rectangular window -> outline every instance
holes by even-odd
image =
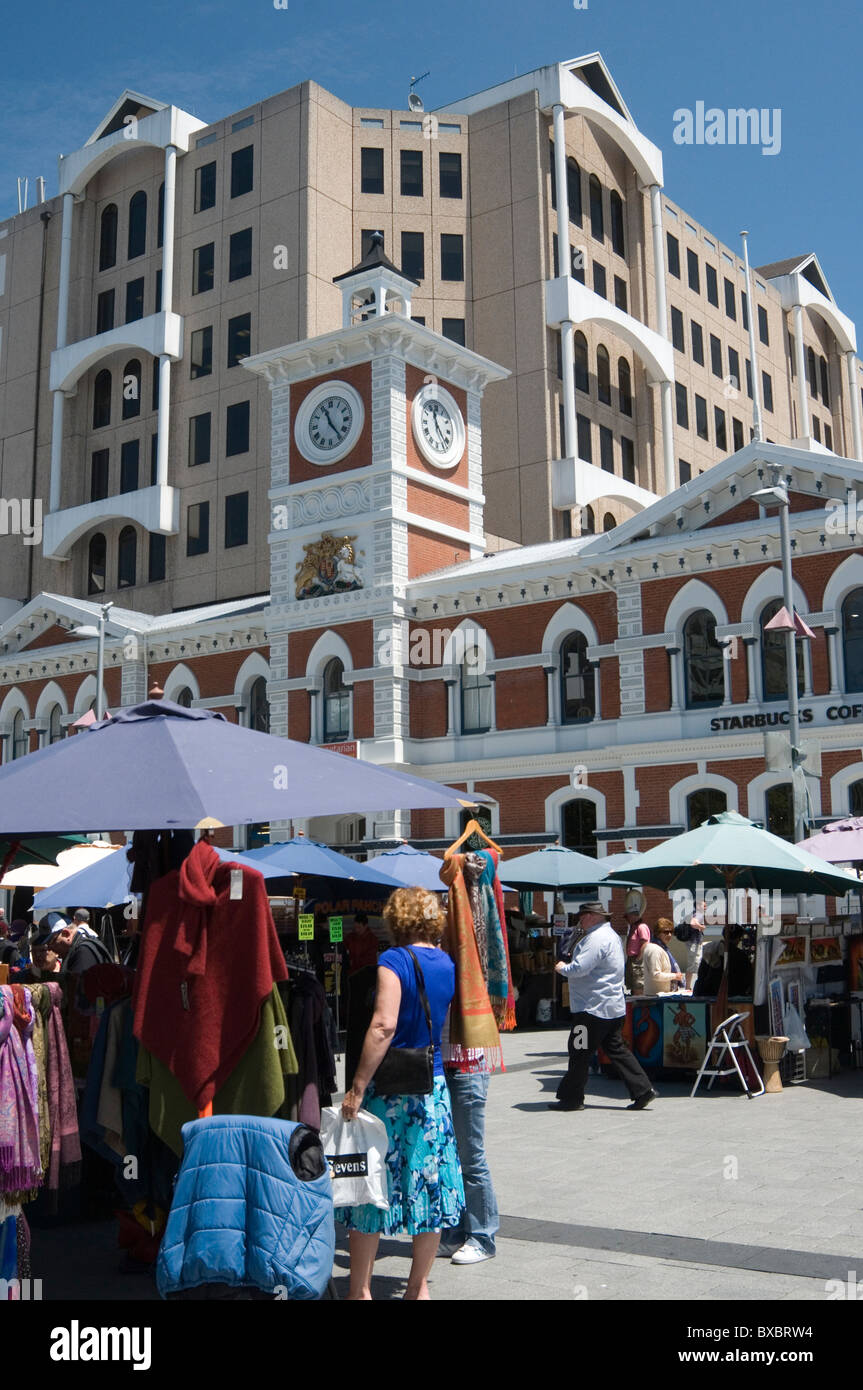
[[[384,149],[379,147],[362,147],[361,152],[361,192],[365,194],[384,194]]]
[[[144,315],[144,295],[145,281],[143,277],[127,283],[126,288],[126,305],[125,322],[128,323],[142,319]]]
[[[678,460],[679,480],[679,485],[683,485],[691,480],[691,465],[687,462],[683,460]]]
[[[441,279],[449,281],[464,281],[464,261],[463,238],[462,234],[441,234]]]
[[[196,295],[214,289],[214,259],[215,247],[213,242],[194,249],[193,257],[192,295]]]
[[[570,246],[570,272],[572,277],[582,284],[586,284],[585,267],[585,252],[583,247]],[[624,295],[625,293],[625,283],[624,285]]]
[[[150,485],[153,486],[157,484],[157,466],[158,444],[158,432],[151,435],[150,468]]]
[[[364,117],[360,119],[360,124],[362,128],[384,129],[384,120],[381,118],[376,118]]]
[[[669,232],[667,232],[667,250],[668,270],[670,274],[679,279],[680,277],[680,263],[679,244],[678,239]]]
[[[745,359],[745,365],[746,387],[748,397],[753,400],[752,369],[750,359]]]
[[[443,336],[460,345],[465,347],[465,320],[462,318],[442,318],[441,331]]]
[[[426,322],[425,316],[413,315],[411,317],[411,321],[424,326]]]
[[[621,436],[622,475],[625,480],[631,483],[636,483],[635,466],[635,453],[633,440]]]
[[[212,325],[192,332],[191,338],[190,361],[190,378],[195,379],[210,375],[212,370],[213,330]]]
[[[820,420],[815,416],[812,417],[813,428],[813,432],[815,440],[820,443],[821,441],[821,429]]]
[[[714,407],[715,437],[717,447],[725,451],[728,447],[727,432],[727,424],[725,411],[718,407]]]
[[[254,115],[248,115],[233,122],[231,126],[231,133],[235,133],[254,124]]]
[[[159,313],[162,307],[162,293],[163,273],[161,268],[156,272],[155,285],[155,289],[154,312]]]
[[[822,400],[825,406],[829,409],[830,405],[830,395],[828,365],[826,359],[822,356],[820,359],[820,376]]]
[[[601,425],[599,429],[600,443],[600,461],[602,469],[610,473],[614,473],[614,461],[613,434],[611,429]]]
[[[231,235],[229,241],[229,281],[234,281],[252,275],[252,228],[247,228]]]
[[[462,129],[460,124],[456,123],[450,123],[440,122],[437,128],[440,134],[460,134]]]
[[[91,477],[90,500],[95,501],[107,498],[109,491],[109,449],[94,451],[91,457]]]
[[[739,354],[736,349],[729,347],[728,352],[728,359],[729,373],[732,379],[729,384],[735,389],[739,390],[741,386],[740,363]]]
[[[732,282],[727,277],[724,280],[725,304],[725,311],[727,316],[732,320],[736,321],[736,303],[735,288]]]
[[[101,334],[112,330],[114,326],[115,302],[115,290],[113,289],[98,294],[97,303],[96,334]]]
[[[594,260],[593,267],[593,289],[596,294],[603,298],[607,298],[607,281],[605,268]]]
[[[684,320],[681,311],[672,305],[670,312],[671,316],[672,342],[675,349],[681,353],[685,352]]]
[[[699,258],[695,251],[688,247],[687,252],[687,258],[688,280],[689,286],[695,293],[700,293],[700,285]]]
[[[249,448],[250,426],[250,401],[246,400],[227,407],[226,416],[226,437],[225,452],[226,456],[234,456],[248,452]]]
[[[378,234],[383,238],[384,234],[382,232],[378,233],[373,229],[363,229],[361,232],[361,258],[365,258],[371,250],[372,246],[372,238]],[[381,250],[384,246],[384,239],[381,242]]]
[[[713,374],[721,379],[723,375],[722,348],[719,338],[713,334],[710,334],[710,343],[711,369]]]
[[[407,120],[401,119],[399,125],[401,130],[419,132],[423,130],[423,125],[421,121],[411,120]]]
[[[422,197],[424,190],[423,165],[423,151],[403,149],[400,152],[400,181],[401,195],[411,197]]]
[[[135,439],[124,442],[121,447],[120,493],[128,493],[138,490],[139,456],[139,440]]]
[[[707,400],[696,393],[694,397],[695,405],[696,431],[697,435],[705,440],[709,439],[708,427]]]
[[[741,291],[741,320],[743,328],[748,332],[749,325],[748,306],[748,297],[745,291]]]
[[[250,145],[241,149],[233,151],[231,158],[231,199],[238,197],[251,191],[253,187],[254,155],[254,147]]]
[[[694,361],[700,365],[705,365],[703,331],[701,325],[691,320],[692,357]]]
[[[824,442],[826,447],[831,451],[833,450],[833,444],[832,429],[830,425],[825,423],[824,430]]]
[[[625,281],[620,276],[614,275],[614,302],[616,307],[624,312],[628,312],[627,302],[627,286]]]
[[[166,535],[151,532],[149,540],[148,575],[148,582],[159,582],[164,580],[166,571]]]
[[[230,319],[228,323],[228,334],[227,367],[231,368],[237,366],[243,358],[250,354],[251,325],[251,313],[246,313]]]
[[[226,496],[225,501],[225,534],[224,545],[226,549],[246,545],[248,541],[248,502],[249,496],[248,491]]]
[[[462,154],[457,152],[439,152],[439,190],[441,198],[461,199],[463,195],[462,170]]]
[[[771,375],[762,370],[762,384],[764,404],[766,410],[772,413],[774,408],[772,379]]]
[[[214,207],[216,200],[216,161],[198,167],[195,172],[195,194],[194,209],[195,213]]]
[[[592,463],[592,433],[590,420],[581,414],[577,414],[577,438],[578,458],[585,462]]]
[[[189,454],[188,458],[189,466],[197,466],[211,462],[211,413],[207,412],[190,418],[189,426]]]
[[[710,303],[716,307],[719,307],[718,286],[718,281],[716,269],[708,264],[705,264],[705,282],[707,298]]]
[[[187,556],[195,556],[207,553],[209,549],[209,501],[190,505],[187,509]]]
[[[401,260],[400,267],[403,273],[419,281],[425,279],[424,250],[424,234],[420,232],[402,231],[401,236]]]
[[[733,448],[735,452],[744,447],[744,430],[742,421],[736,418],[732,417],[732,428]]]
[[[197,137],[195,142],[196,148],[201,148],[211,144],[219,139],[219,135],[218,130],[204,136]]]
[[[760,340],[764,345],[769,345],[769,333],[767,312],[763,305],[759,305],[757,309],[759,333]]]
[[[675,385],[676,407],[677,424],[685,429],[689,429],[688,395],[687,388],[682,384],[678,382]]]

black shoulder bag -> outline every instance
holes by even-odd
[[[422,970],[414,951],[409,947],[405,947],[412,960],[429,1033],[429,1043],[426,1047],[410,1048],[390,1047],[372,1078],[376,1093],[383,1096],[400,1095],[427,1095],[433,1093],[434,1081],[434,1048],[431,1015]]]

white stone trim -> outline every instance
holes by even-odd
[[[830,792],[831,818],[836,819],[843,819],[851,814],[848,805],[848,792],[852,783],[863,780],[863,753],[860,761],[849,765],[841,769],[830,778]]]
[[[176,702],[176,696],[185,688],[191,690],[193,705],[200,699],[200,690],[198,680],[189,666],[181,662],[172,669],[163,686],[164,698]]]
[[[738,812],[738,785],[728,778],[715,773],[699,772],[682,779],[669,788],[668,799],[669,814],[668,818],[669,824],[680,824],[687,827],[686,800],[692,792],[705,789],[714,789],[725,793],[727,799],[726,810]]]

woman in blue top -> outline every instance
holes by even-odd
[[[417,888],[395,890],[382,913],[396,946],[382,953],[378,963],[375,1009],[351,1088],[344,1097],[342,1117],[353,1120],[362,1105],[385,1123],[389,1141],[387,1159],[389,1211],[367,1206],[337,1209],[335,1215],[350,1231],[350,1300],[371,1300],[370,1280],[381,1233],[413,1236],[413,1258],[405,1298],[415,1300],[429,1299],[427,1279],[439,1246],[441,1229],[457,1226],[464,1204],[463,1181],[455,1142],[450,1102],[441,1059],[441,1031],[455,989],[455,966],[440,946],[445,921],[436,893]],[[433,1093],[426,1095],[376,1096],[372,1077],[390,1047],[427,1047],[429,1031],[408,946],[414,950],[422,971],[431,1015],[435,1058]]]

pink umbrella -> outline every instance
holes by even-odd
[[[806,850],[831,863],[858,863],[863,861],[863,818],[850,817],[827,824],[815,835],[800,842],[798,847]]]

